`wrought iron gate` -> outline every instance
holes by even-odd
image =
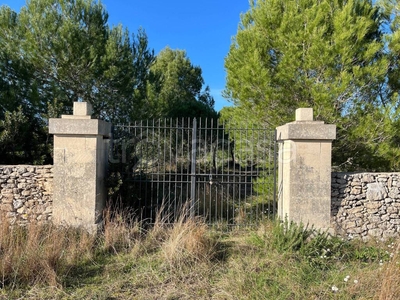
[[[234,224],[252,224],[265,217],[274,215],[276,210],[275,188],[276,184],[276,156],[275,133],[262,128],[240,128],[214,120],[200,119],[165,119],[161,120],[140,121],[133,124],[113,126],[112,153],[110,157],[110,178],[115,188],[114,196],[118,195],[121,202],[136,210],[137,217],[153,222],[159,213],[164,222],[173,222],[186,206],[191,216],[202,215],[209,224],[217,223]]]

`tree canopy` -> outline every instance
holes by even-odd
[[[242,15],[238,30],[225,61],[225,66],[227,73],[227,82],[224,95],[236,105],[222,111],[223,118],[237,122],[260,122],[272,129],[293,119],[295,109],[301,107],[313,107],[316,119],[338,124],[338,137],[334,144],[334,164],[347,169],[367,168],[372,169],[394,169],[400,165],[399,137],[397,133],[399,129],[398,67],[396,50],[399,46],[398,9],[387,0],[377,4],[367,0],[300,0],[296,1],[274,0],[259,0],[250,2],[250,9]]]
[[[157,56],[155,62],[150,69],[153,74],[158,80],[149,84],[148,91],[148,96],[149,106],[151,111],[149,115],[153,117],[217,117],[217,113],[214,109],[214,100],[210,94],[208,85],[203,91],[204,81],[201,68],[193,65],[187,56],[186,52],[182,50],[173,50],[166,46]]]
[[[207,89],[202,92],[203,81],[200,68],[192,66],[189,60],[183,52],[169,50],[175,57],[168,56],[162,52],[158,60],[149,46],[147,35],[143,29],[139,29],[137,34],[131,34],[121,25],[110,27],[108,23],[108,14],[100,2],[89,0],[31,0],[17,13],[6,6],[0,6],[0,118],[0,163],[36,163],[51,162],[50,141],[46,126],[48,117],[58,117],[64,113],[71,113],[73,101],[86,101],[92,104],[95,116],[114,123],[123,123],[144,118],[179,116],[179,111],[172,112],[179,100],[181,105],[200,105],[204,109],[213,111],[213,100]],[[149,102],[158,110],[156,114],[149,110]],[[175,90],[174,96],[167,90]],[[174,75],[168,78],[167,73]],[[172,77],[179,79],[177,83]],[[169,70],[162,70],[163,66]]]

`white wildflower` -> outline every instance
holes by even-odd
[[[338,287],[334,286],[332,286],[332,290],[333,292],[337,292],[339,290]]]

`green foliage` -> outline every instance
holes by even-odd
[[[306,260],[309,267],[315,270],[326,270],[334,268],[336,263],[348,263],[352,261],[356,261],[363,264],[381,264],[390,261],[390,253],[381,245],[374,244],[374,242],[366,243],[358,240],[354,241],[349,241],[344,239],[339,236],[334,236],[326,232],[305,226],[302,224],[296,224],[292,222],[276,220],[268,230],[263,234],[253,233],[250,239],[251,243],[259,247],[278,252],[298,260]]]
[[[148,116],[153,118],[166,117],[170,117],[174,118],[179,117],[205,117],[216,118],[217,114],[213,107],[214,105],[214,100],[210,94],[208,85],[203,91],[203,81],[201,67],[193,66],[186,54],[186,52],[181,50],[173,50],[167,47],[158,54],[155,62],[151,67],[151,72],[158,79],[148,85],[148,100],[149,105]]]
[[[306,258],[311,267],[316,267],[321,269],[325,269],[331,266],[332,262],[339,261],[347,261],[350,259],[360,259],[354,246],[348,242],[343,240],[339,237],[333,236],[326,232],[316,230],[302,224],[299,225],[292,222],[276,220],[272,225],[271,230],[263,235],[253,234],[251,240],[254,244],[260,247],[264,247],[272,251],[276,251],[280,253],[285,253],[291,256],[302,258]],[[365,247],[359,247],[360,251],[364,251]]]
[[[36,163],[51,162],[49,142],[51,142],[46,127],[48,117],[58,117],[63,113],[71,113],[73,101],[88,101],[93,105],[96,115],[111,121],[125,121],[139,113],[142,99],[133,95],[140,94],[139,89],[144,94],[148,70],[155,56],[147,48],[147,37],[143,31],[139,31],[137,37],[131,42],[128,31],[121,27],[109,28],[107,21],[108,16],[101,3],[96,3],[90,0],[76,0],[72,1],[60,0],[30,0],[18,15],[5,5],[0,8],[0,70],[1,74],[0,85],[0,120],[7,122],[5,118],[7,113],[12,113],[20,109],[25,117],[24,122],[19,118],[20,125],[32,133],[29,138],[23,134],[19,136],[18,156],[10,143],[3,143],[5,153],[12,153],[11,160],[9,154],[1,156],[1,163]],[[10,135],[9,130],[2,135]]]
[[[286,220],[282,223],[277,220],[272,229],[272,236],[271,247],[276,250],[280,252],[291,252],[298,251],[304,248],[308,239],[312,236],[312,230],[308,230],[308,226],[300,225],[290,222]]]
[[[226,120],[261,124],[272,129],[293,119],[295,109],[301,107],[313,107],[315,115],[315,119],[338,125],[338,136],[334,146],[334,164],[345,169],[368,168],[373,170],[382,169],[395,169],[398,165],[398,139],[393,129],[398,127],[398,88],[394,83],[398,75],[397,58],[393,56],[398,42],[398,5],[388,5],[389,1],[380,1],[388,6],[385,12],[383,5],[367,0],[351,0],[347,1],[329,0],[314,1],[310,0],[291,1],[277,0],[251,1],[251,8],[242,15],[237,34],[233,41],[225,63],[227,74],[225,97],[231,100],[236,106],[220,112]],[[386,34],[383,24],[390,23],[391,32]],[[364,127],[367,121],[359,122],[365,115],[369,115],[368,126]],[[367,130],[377,124],[378,130]]]
[[[0,128],[2,129],[0,133],[0,144],[3,150],[7,148],[14,150],[22,140],[26,134],[27,128],[27,117],[23,113],[20,106],[17,111],[11,112],[6,111],[4,118],[4,120],[0,120]]]
[[[262,195],[272,195],[271,190],[272,192],[274,187],[275,181],[274,183],[275,178],[274,174],[260,174],[262,175],[255,179],[253,188],[256,193]]]
[[[367,170],[371,171],[378,170],[394,170],[398,169],[400,160],[400,141],[398,133],[400,128],[399,108],[391,104],[375,107],[370,104],[352,109],[351,118],[345,118],[337,128],[339,137],[344,137],[344,140],[339,140],[334,144],[333,159],[338,165],[343,164],[346,169],[355,170]],[[342,153],[352,154],[347,156]]]
[[[47,119],[71,113],[73,101],[86,101],[92,104],[95,116],[114,123],[126,123],[136,120],[155,117],[200,116],[215,116],[214,101],[210,95],[208,87],[202,90],[203,80],[200,67],[194,67],[183,51],[173,51],[168,49],[159,54],[157,61],[153,50],[149,49],[147,35],[143,29],[139,29],[136,36],[120,25],[111,28],[108,24],[108,14],[101,2],[90,0],[29,0],[18,14],[6,6],[0,6],[0,120],[5,120],[6,114],[16,112],[20,109],[26,119],[19,118],[19,127],[14,130],[1,133],[4,139],[24,127],[26,132],[33,132],[30,138],[19,136],[18,155],[11,142],[3,142],[0,163],[31,163],[51,162],[50,147],[51,139],[46,131]],[[5,130],[5,123],[0,130]]]
[[[352,258],[356,259],[365,263],[378,262],[382,263],[384,261],[388,261],[389,259],[389,255],[388,251],[376,246],[371,246],[361,245],[353,247],[353,251],[352,254]]]
[[[154,59],[153,52],[147,48],[147,35],[140,29],[137,35],[131,38],[128,30],[119,26],[110,28],[107,24],[108,15],[101,3],[97,3],[90,0],[75,0],[71,1],[61,0],[30,0],[16,17],[14,30],[5,36],[4,42],[7,46],[12,43],[16,45],[15,58],[21,57],[34,67],[35,71],[32,79],[40,84],[39,95],[42,99],[56,99],[64,106],[60,113],[70,112],[73,101],[87,101],[92,104],[96,114],[110,121],[126,121],[135,116],[136,112],[140,110],[142,98],[137,95],[143,95],[148,74],[148,70]],[[43,109],[47,108],[43,100]],[[136,106],[136,110],[131,109]]]
[[[39,164],[48,163],[50,158],[49,156],[50,148],[47,140],[46,139],[47,135],[44,131],[43,124],[37,119],[35,117],[24,112],[20,105],[15,111],[5,111],[4,119],[0,119],[0,163],[14,164],[30,162],[30,163]]]

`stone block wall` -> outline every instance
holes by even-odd
[[[367,239],[371,237],[382,239],[387,239],[391,237],[400,237],[400,173],[343,173],[336,172],[332,173],[331,198],[331,225],[337,234],[351,238],[358,238]]]
[[[31,221],[44,222],[51,220],[52,214],[53,188],[53,166],[49,165],[43,166],[28,166],[24,165],[8,166],[0,166],[0,222],[6,217],[11,224],[17,224],[24,225]]]
[[[387,239],[393,237],[400,237],[400,173],[349,173],[333,172],[332,176],[331,193],[331,226],[337,234],[350,238],[356,238],[367,239],[371,237],[382,239]],[[23,165],[5,166],[0,166],[0,223],[5,216],[11,224],[25,225],[33,221],[41,223],[52,219],[53,203],[53,166],[27,166]]]

